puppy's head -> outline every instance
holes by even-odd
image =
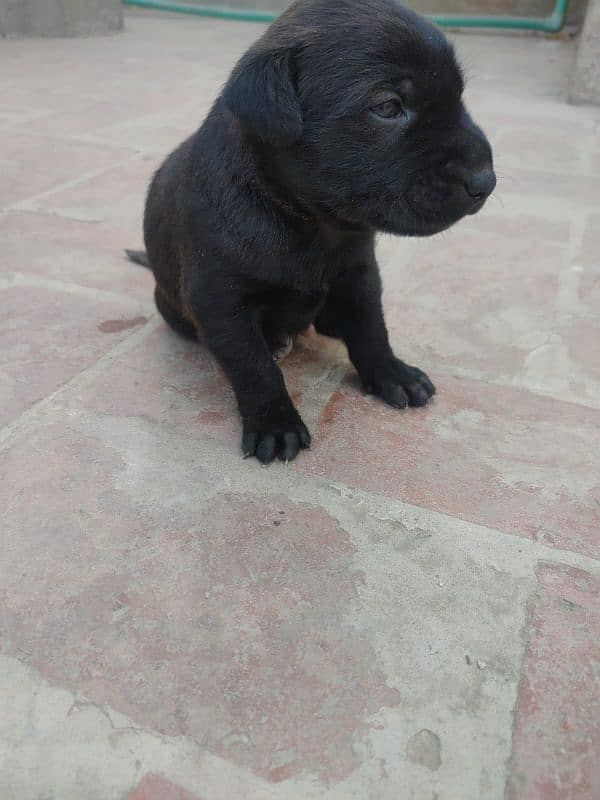
[[[238,63],[224,91],[223,101],[238,119],[246,135],[267,157],[268,169],[304,206],[342,221],[405,235],[428,235],[444,230],[465,215],[477,212],[495,187],[491,148],[485,136],[468,115],[462,100],[463,80],[451,46],[439,30],[420,17],[391,0],[300,0],[283,15]]]

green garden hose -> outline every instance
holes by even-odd
[[[440,26],[457,28],[464,27],[529,30],[556,33],[564,26],[569,0],[556,0],[554,8],[550,16],[544,18],[508,16],[431,15],[429,19]],[[248,10],[228,8],[206,7],[183,2],[171,2],[167,0],[122,0],[124,5],[137,6],[144,8],[232,20],[266,23],[273,21],[280,14],[270,11]]]

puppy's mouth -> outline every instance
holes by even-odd
[[[390,227],[395,232],[401,235],[416,236],[428,236],[437,234],[451,227],[462,219],[466,213],[476,213],[484,202],[471,212],[463,208],[458,208],[453,204],[440,203],[438,207],[433,208],[425,204],[420,204],[406,195],[401,209],[397,203],[390,217]]]
[[[410,192],[405,195],[401,204],[393,204],[391,211],[390,218],[392,225],[407,226],[411,229],[409,235],[432,235],[447,229],[455,224],[468,215],[475,215],[482,209],[488,198],[487,193],[477,197],[471,197],[459,187],[450,184],[440,187],[440,191],[429,194],[424,193],[421,187],[417,188],[416,196],[411,196]]]
[[[486,196],[481,199],[476,201],[470,209],[466,213],[469,215],[473,215],[477,213],[482,209],[486,202],[487,198]]]

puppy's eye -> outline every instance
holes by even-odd
[[[371,108],[372,113],[379,117],[386,119],[393,119],[404,115],[404,110],[399,100],[395,99],[390,99]]]

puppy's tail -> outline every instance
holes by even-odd
[[[135,263],[150,269],[150,266],[146,252],[142,250],[135,250],[125,249],[125,253],[130,260]]]

